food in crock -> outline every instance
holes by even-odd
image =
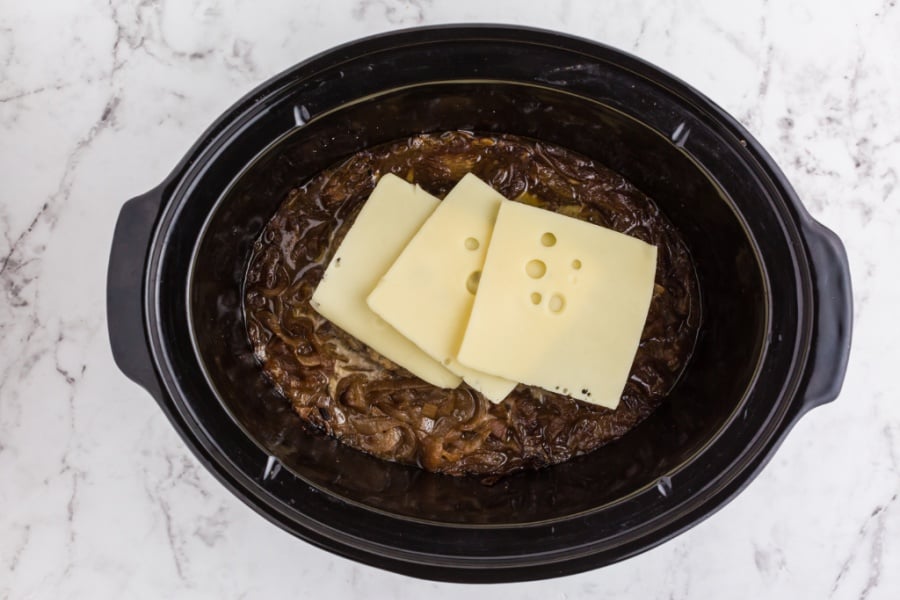
[[[457,131],[422,135],[362,151],[318,175],[290,193],[255,244],[245,283],[245,310],[249,337],[265,372],[306,422],[348,445],[381,458],[454,475],[475,474],[490,479],[518,470],[555,464],[593,450],[625,434],[661,404],[690,358],[700,319],[699,290],[690,257],[677,232],[650,199],[617,174],[584,157],[554,145],[509,135],[483,136]],[[418,184],[441,198],[468,172],[476,174],[507,197],[607,227],[653,244],[659,249],[656,284],[641,342],[619,407],[613,411],[538,388],[520,385],[500,404],[493,404],[467,385],[451,390],[438,389],[411,375],[331,324],[312,309],[309,301],[324,270],[381,174],[392,173]]]

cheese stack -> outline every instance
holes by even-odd
[[[473,174],[468,174],[440,201],[393,175],[383,176],[330,263],[311,303],[323,316],[412,373],[439,387],[455,387],[461,379],[495,403],[503,400],[519,382],[610,408],[617,406],[629,374],[649,308],[656,269],[656,248],[632,237],[573,218],[506,199]]]

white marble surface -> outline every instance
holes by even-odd
[[[899,293],[896,232],[900,225],[900,8],[895,0],[761,2],[571,1],[291,0],[256,2],[231,0],[47,1],[0,0],[0,510],[0,598],[255,598],[289,594],[295,597],[488,598],[503,595],[527,598],[900,598],[900,405],[893,380],[900,357],[897,345]],[[312,53],[366,34],[419,24],[468,21],[523,23],[575,33],[634,52],[686,79],[738,117],[775,156],[814,215],[842,235],[850,254],[856,298],[855,344],[843,394],[837,402],[806,415],[759,478],[733,503],[691,531],[653,551],[606,569],[551,581],[495,587],[438,584],[386,573],[330,555],[279,531],[234,498],[197,464],[148,395],[121,375],[112,362],[105,329],[104,284],[111,233],[121,203],[158,183],[212,119],[257,83]]]

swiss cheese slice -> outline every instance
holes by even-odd
[[[368,305],[372,310],[428,354],[465,380],[470,385],[492,401],[499,402],[515,387],[517,383],[459,363],[457,356],[472,306],[497,213],[505,198],[472,174],[467,174],[449,193],[415,235],[369,296]]]
[[[640,341],[654,287],[657,248],[633,237],[569,217],[516,202],[505,202],[499,210],[478,291],[457,359],[464,365],[610,408],[618,405]]]
[[[380,277],[391,265],[415,233],[441,202],[417,186],[410,184],[390,173],[381,178],[333,257],[311,299],[312,307],[337,326],[389,359],[427,382],[439,387],[450,388],[458,386],[460,379],[381,319],[367,306],[366,299]]]

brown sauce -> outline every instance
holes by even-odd
[[[619,175],[581,155],[547,143],[506,135],[482,136],[458,131],[424,135],[361,151],[291,191],[255,244],[245,283],[245,314],[249,338],[265,373],[304,421],[347,445],[385,459],[454,475],[475,474],[490,480],[513,471],[551,465],[591,451],[625,434],[658,407],[680,376],[692,352],[700,319],[699,291],[690,256],[674,227],[648,198]],[[493,404],[465,384],[454,390],[438,389],[422,381],[337,328],[311,308],[309,300],[331,258],[381,175],[391,171],[442,198],[465,173],[473,172],[505,196],[626,233],[659,247],[656,286],[640,346],[619,406],[615,411],[521,384],[500,404]]]

